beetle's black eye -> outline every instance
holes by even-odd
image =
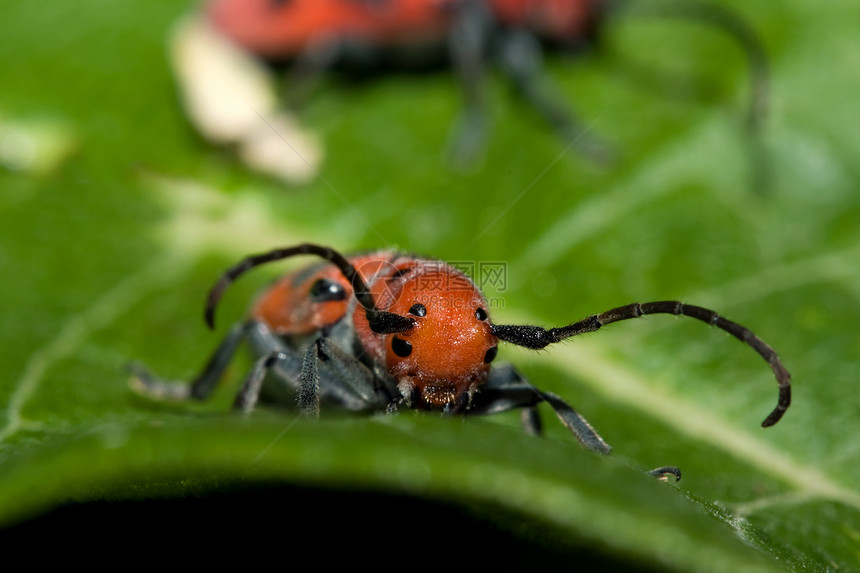
[[[328,279],[322,278],[314,282],[311,287],[309,295],[313,302],[321,302],[345,300],[347,298],[345,288],[339,283]]]
[[[424,317],[427,312],[426,308],[423,304],[419,303],[414,303],[407,313],[420,317]]]
[[[483,321],[487,320],[488,316],[487,312],[482,308],[478,307],[475,312],[475,316],[479,321]]]
[[[498,351],[498,345],[496,345],[487,350],[484,359],[484,363],[488,364],[492,362],[496,358]]]
[[[392,341],[392,349],[395,354],[400,357],[404,358],[409,356],[412,352],[412,344],[409,342],[396,336],[393,336]]]

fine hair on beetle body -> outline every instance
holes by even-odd
[[[537,350],[615,322],[653,314],[687,316],[724,330],[754,350],[770,365],[779,387],[778,404],[761,424],[766,428],[778,422],[791,403],[790,375],[775,351],[752,331],[705,308],[672,301],[627,304],[561,327],[493,324],[486,299],[468,275],[440,261],[387,250],[347,257],[330,248],[308,242],[245,258],[226,271],[210,291],[205,308],[205,321],[213,328],[216,306],[230,284],[244,273],[260,265],[300,255],[311,255],[327,261],[285,275],[262,293],[252,306],[248,319],[232,326],[198,376],[188,384],[160,381],[140,365],[133,365],[134,388],[151,397],[204,400],[211,394],[242,342],[247,342],[256,359],[233,403],[235,409],[251,413],[261,395],[296,404],[302,413],[316,418],[322,405],[358,412],[391,412],[404,407],[461,415],[492,414],[522,408],[525,430],[538,435],[542,429],[536,407],[545,402],[586,449],[607,455],[611,448],[585,419],[559,396],[540,390],[509,364],[494,365],[501,342]],[[667,467],[652,471],[655,476],[681,475],[677,468]]]

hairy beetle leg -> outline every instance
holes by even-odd
[[[487,382],[474,397],[469,413],[482,414],[493,414],[517,408],[533,408],[542,402],[548,403],[561,421],[574,435],[584,448],[602,454],[610,454],[611,448],[582,416],[561,398],[551,393],[541,391],[534,386],[510,365],[502,365],[491,371]],[[539,432],[540,424],[535,422],[536,414],[530,414],[523,420],[526,432],[535,433]]]
[[[263,382],[267,374],[278,360],[287,360],[289,357],[283,352],[279,351],[275,351],[258,359],[254,364],[251,370],[248,374],[240,390],[237,394],[234,400],[233,405],[234,410],[239,410],[244,413],[248,413],[252,412],[259,398]]]
[[[537,407],[525,407],[521,413],[521,423],[526,434],[534,436],[541,436],[543,432],[542,420],[541,419]]]
[[[138,363],[131,363],[127,368],[133,377],[129,384],[134,391],[154,399],[176,401],[190,399],[205,400],[212,392],[225,371],[246,334],[246,324],[235,324],[229,331],[212,355],[202,370],[192,382],[167,382],[151,374],[146,367]]]
[[[510,80],[518,94],[531,105],[551,128],[566,142],[581,154],[601,165],[610,165],[617,155],[612,147],[595,136],[589,133],[588,127],[579,121],[563,102],[558,89],[553,85],[544,69],[542,51],[538,40],[531,34],[522,30],[506,31],[498,40],[496,48],[502,71]]]
[[[155,376],[142,364],[136,362],[127,365],[126,369],[132,376],[129,385],[135,392],[151,399],[166,401],[180,401],[187,400],[190,396],[190,392],[191,386],[185,382],[167,382]]]
[[[251,321],[247,332],[250,345],[255,353],[263,358],[257,359],[234,403],[234,408],[247,412],[253,410],[267,376],[277,389],[285,391],[294,398],[301,412],[317,418],[321,401],[352,411],[377,411],[385,408],[392,400],[393,393],[377,384],[374,373],[355,357],[345,351],[333,340],[325,336],[313,340],[306,350],[300,350],[287,346],[279,336],[261,322]]]

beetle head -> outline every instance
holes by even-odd
[[[385,362],[389,372],[397,380],[401,393],[411,399],[415,408],[443,409],[448,412],[459,412],[466,409],[476,388],[486,380],[490,365],[497,352],[498,340],[492,332],[487,311],[487,302],[477,288],[465,275],[446,265],[420,266],[404,273],[390,305],[384,305],[389,313],[410,318],[413,322],[412,328],[385,336]]]

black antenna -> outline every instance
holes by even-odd
[[[214,318],[216,306],[226,290],[236,279],[247,271],[261,265],[299,255],[314,255],[329,261],[337,267],[352,286],[354,295],[358,301],[366,310],[366,316],[373,331],[379,334],[388,334],[407,331],[415,325],[413,319],[384,311],[378,309],[366,283],[354,266],[340,253],[328,247],[310,243],[305,243],[294,246],[276,249],[266,253],[249,256],[227,270],[210,290],[205,309],[204,318],[209,328],[214,328]]]
[[[646,303],[635,303],[609,310],[566,326],[548,329],[537,326],[519,325],[493,325],[492,330],[495,336],[506,342],[532,349],[541,349],[548,345],[585,333],[593,332],[610,323],[639,317],[651,314],[668,314],[688,316],[717,327],[729,333],[752,348],[769,363],[779,385],[779,396],[777,406],[762,423],[762,427],[769,427],[778,422],[790,405],[791,399],[790,374],[781,362],[776,352],[767,344],[747,328],[724,318],[715,312],[705,308],[686,304],[676,301],[661,301]]]

